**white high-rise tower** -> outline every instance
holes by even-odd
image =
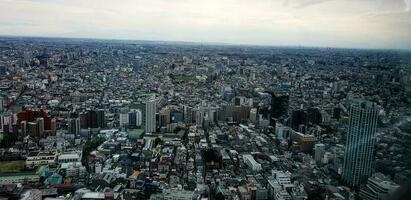
[[[355,100],[352,104],[350,110],[349,126],[346,138],[346,146],[345,150],[343,172],[342,176],[344,181],[351,186],[357,186],[363,183],[366,183],[368,178],[372,175],[374,167],[374,152],[375,134],[377,125],[378,113],[378,109],[376,105],[369,101]]]
[[[149,133],[157,131],[156,130],[156,103],[155,99],[150,99],[146,104],[146,117],[145,115],[146,121],[145,119],[146,126],[145,128],[147,133],[148,131]]]

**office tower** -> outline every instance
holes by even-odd
[[[141,126],[142,124],[142,114],[141,110],[136,109],[132,109],[128,114],[128,124],[130,128],[136,128]]]
[[[136,111],[135,113],[132,109],[129,113],[128,111],[128,126],[131,128],[135,128],[136,126],[137,116]]]
[[[171,109],[168,107],[166,107],[162,109],[159,112],[159,123],[160,127],[164,127],[171,123]]]
[[[43,118],[44,124],[44,130],[51,130],[51,118],[50,114],[42,110],[26,110],[17,114],[17,123],[20,124],[22,120],[23,121],[32,122],[36,122],[37,120],[37,118]]]
[[[120,113],[119,116],[119,126],[121,127],[128,126],[129,124],[129,113]]]
[[[344,158],[344,162],[342,178],[349,186],[357,186],[366,182],[368,178],[372,175],[374,163],[374,147],[375,137],[378,115],[378,109],[376,105],[370,101],[354,100],[352,104],[351,104],[349,120],[349,126],[346,138],[346,144]]]
[[[303,110],[294,110],[291,115],[291,128],[294,130],[302,132],[302,131],[299,130],[300,125],[306,125],[307,123],[307,113]]]
[[[3,112],[4,110],[4,98],[0,96],[0,112]]]
[[[315,154],[314,158],[317,164],[320,163],[321,163],[323,156],[324,158],[325,150],[325,145],[320,143],[316,144],[315,143],[314,152],[315,150]]]
[[[89,110],[88,113],[88,122],[89,128],[98,128],[97,112],[93,110]]]
[[[51,121],[51,134],[54,135],[55,135],[55,134],[57,130],[57,122],[55,118],[54,117]]]
[[[209,111],[208,118],[209,116],[210,122],[210,123],[215,124],[219,123],[218,122],[218,109],[216,106],[215,108],[211,108]]]
[[[6,66],[2,65],[0,67],[0,76],[6,75],[7,70]]]
[[[308,109],[307,110],[307,120],[309,124],[316,125],[320,124],[322,120],[321,112],[319,108],[310,108]]]
[[[22,121],[20,124],[21,134],[23,137],[27,135],[27,122],[26,121]]]
[[[102,128],[106,128],[106,125],[105,112],[103,109],[99,109],[98,111],[97,109],[97,127]]]
[[[44,135],[44,129],[45,131],[44,126],[44,118],[37,118],[36,122],[37,124],[37,132],[39,136],[39,137],[43,137]]]
[[[7,125],[11,125],[12,123],[12,116],[10,114],[6,113],[4,114],[3,114],[0,116],[1,130],[4,130],[4,126]]]
[[[198,127],[202,127],[203,125],[204,115],[204,111],[203,113],[202,109],[200,109],[196,111],[196,124]]]
[[[13,143],[17,140],[17,139],[19,135],[18,128],[19,126],[17,124],[13,124],[12,127],[12,138],[11,136]]]
[[[188,106],[184,105],[183,108],[183,114],[184,122],[187,124],[191,124],[192,122],[192,108]]]
[[[274,94],[271,94],[271,117],[279,118],[280,117],[287,113],[288,108],[289,104],[289,95],[285,94],[278,95]]]
[[[256,124],[257,118],[257,110],[256,108],[252,108],[250,111],[250,115],[249,113],[250,117],[249,118],[251,123]]]
[[[71,118],[70,120],[69,118],[68,129],[69,134],[74,134],[75,136],[79,135],[80,131],[80,118]]]
[[[137,127],[141,127],[142,125],[142,112],[143,111],[139,110],[134,111],[136,112],[136,125]]]
[[[178,111],[173,111],[170,113],[171,119],[171,123],[176,123],[183,122],[183,117],[184,119],[183,115],[184,116],[182,112]]]
[[[154,99],[150,99],[146,104],[146,127],[145,125],[146,132],[155,132],[156,130],[156,103]]]
[[[89,127],[88,120],[88,114],[87,112],[83,112],[79,114],[80,122],[80,128],[83,129],[87,129]]]
[[[33,137],[38,137],[37,123],[33,122],[28,122],[27,125],[29,133],[30,136]]]

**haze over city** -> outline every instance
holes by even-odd
[[[411,23],[410,0],[261,0],[257,1],[241,0],[209,0],[205,1],[189,0],[125,0],[119,1],[105,0],[0,0],[0,35],[13,36],[37,36],[116,39],[177,41],[185,41],[207,43],[248,44],[261,45],[368,48],[411,49]]]

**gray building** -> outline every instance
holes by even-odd
[[[345,150],[343,172],[342,176],[344,181],[351,186],[357,186],[368,181],[366,180],[372,175],[374,167],[374,152],[375,134],[377,125],[378,113],[378,107],[373,103],[368,101],[354,100],[350,107],[349,126],[346,138],[346,146]]]
[[[153,98],[146,103],[146,127],[145,125],[146,132],[155,132],[156,130],[156,102]]]

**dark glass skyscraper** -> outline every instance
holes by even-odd
[[[368,101],[356,100],[352,103],[350,110],[349,126],[346,138],[346,147],[344,156],[343,179],[349,186],[357,186],[363,183],[365,183],[372,174],[374,167],[374,152],[375,134],[377,125],[378,113],[378,109],[374,103]]]
[[[273,94],[272,92],[271,97],[272,97],[271,102],[271,117],[278,118],[287,113],[288,108],[289,104],[289,95],[285,94]]]

